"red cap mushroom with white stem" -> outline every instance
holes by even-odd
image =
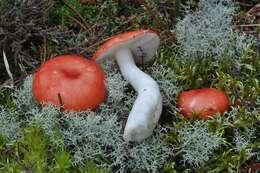
[[[152,30],[148,29],[149,30],[137,30],[124,33],[117,35],[112,37],[99,48],[93,57],[93,59],[99,62],[105,59],[110,58],[115,58],[119,66],[121,72],[125,79],[130,82],[134,89],[138,92],[138,96],[134,103],[134,104],[128,118],[124,131],[124,139],[127,141],[140,141],[146,138],[151,135],[160,117],[162,110],[162,98],[157,83],[148,75],[140,70],[135,64],[146,64],[150,62],[154,59],[154,55],[159,45],[160,40],[156,32]]]
[[[54,58],[45,62],[37,71],[34,76],[33,83],[33,94],[38,102],[39,101],[42,105],[46,105],[50,103],[56,106],[62,104],[63,110],[68,111],[83,111],[89,109],[94,109],[98,107],[100,103],[104,100],[106,94],[105,87],[105,79],[104,74],[101,68],[94,61],[86,59],[80,56],[76,55],[62,55]]]

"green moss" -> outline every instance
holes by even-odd
[[[7,89],[0,89],[0,105],[4,105],[11,109],[12,109],[14,105],[11,94],[11,91]]]
[[[76,25],[75,24],[74,22],[70,20],[70,17],[73,17],[77,19],[82,22],[78,15],[72,10],[69,6],[73,7],[78,12],[79,12],[86,21],[87,23],[91,24],[96,21],[96,20],[98,17],[99,11],[100,13],[98,6],[94,5],[84,5],[79,2],[81,1],[75,0],[72,0],[68,1],[63,1],[67,3],[65,5],[62,1],[56,2],[55,6],[55,10],[52,11],[49,16],[49,22],[51,25],[55,25],[60,24],[64,26],[72,27]]]

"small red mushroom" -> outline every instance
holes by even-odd
[[[101,69],[94,61],[86,59],[80,56],[74,55],[61,55],[63,56],[58,56],[44,63],[37,71],[34,76],[33,83],[33,94],[38,102],[44,105],[46,105],[50,103],[56,106],[60,105],[62,100],[62,106],[63,110],[68,111],[83,111],[89,109],[94,109],[98,107],[100,103],[104,100],[106,94],[105,87],[105,79],[103,71]]]
[[[178,107],[181,108],[181,112],[185,117],[190,118],[197,117],[195,118],[204,119],[208,119],[208,118],[216,113],[220,113],[223,114],[229,107],[229,100],[227,96],[226,96],[224,92],[214,88],[205,88],[203,89],[196,89],[188,91],[182,92],[179,97],[178,103]]]

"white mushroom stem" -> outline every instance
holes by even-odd
[[[125,79],[130,82],[134,89],[138,92],[138,96],[134,103],[134,104],[130,113],[125,127],[124,134],[124,139],[127,141],[140,141],[146,138],[151,135],[160,117],[162,109],[162,98],[157,83],[148,75],[140,70],[136,65],[133,58],[132,54],[130,50],[125,48],[126,49],[120,49],[115,52],[115,57],[119,66],[121,72]]]

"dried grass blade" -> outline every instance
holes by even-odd
[[[6,55],[4,51],[3,52],[3,58],[5,67],[9,77],[10,77],[11,81],[11,87],[13,87],[14,83],[14,79],[12,73],[11,74],[10,68]]]

